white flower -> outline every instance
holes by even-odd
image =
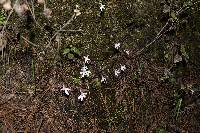
[[[89,77],[89,74],[92,73],[88,70],[89,71],[84,71],[80,72],[81,76],[81,78],[86,77],[84,76]]]
[[[86,77],[84,76],[89,77],[89,74],[92,73],[88,70],[86,69],[88,69],[87,66],[84,65],[81,70],[80,75],[81,73],[81,78]]]
[[[89,63],[87,62],[91,60],[88,58],[89,55],[85,56],[84,57],[85,63]]]
[[[128,56],[130,54],[129,50],[124,50],[124,51]]]
[[[69,92],[71,89],[65,87],[65,85],[63,85],[63,88],[61,90],[65,92],[66,95],[69,95]]]
[[[190,90],[193,96],[194,93],[194,90]]]
[[[82,15],[81,14],[80,10],[76,9],[74,9],[74,13],[76,14],[76,16]]]
[[[101,82],[105,82],[106,80],[106,78],[102,76],[101,81]]]
[[[85,98],[86,98],[87,93],[85,93],[81,92],[81,94],[78,98],[78,100],[84,101],[82,100]]]
[[[120,71],[124,71],[126,68],[126,66],[125,65],[121,65],[120,69],[122,70]]]
[[[120,72],[120,69],[116,69],[115,72],[115,76],[119,76]]]
[[[120,43],[116,43],[115,45],[114,43],[114,47],[117,49],[121,48],[120,47]]]
[[[79,9],[78,10],[79,6],[80,5],[76,5],[76,9],[74,9],[75,16],[77,16],[81,15],[81,13]]]
[[[84,65],[81,69],[81,71],[87,71],[88,67]]]
[[[101,12],[105,9],[105,4],[104,6],[101,2],[100,4],[100,8]]]

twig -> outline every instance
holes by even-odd
[[[15,95],[14,94],[10,94],[10,95],[6,97],[6,96],[2,98],[3,100],[2,104],[1,102],[0,104],[1,106],[6,103],[10,101]]]
[[[80,29],[78,30],[60,30],[60,32],[80,32],[84,31]]]
[[[39,127],[37,129],[36,133],[39,133],[44,119],[43,117],[40,121]]]
[[[31,0],[31,8],[29,5],[27,1],[27,0],[26,1],[26,2],[28,6],[28,8],[29,8],[33,18],[37,26],[38,25],[41,29],[41,27],[37,21],[36,20],[35,13],[34,12],[34,8],[33,1]],[[31,9],[32,7],[32,11]]]
[[[169,24],[170,19],[168,19],[168,20],[165,25],[164,25],[160,31],[156,36],[153,41],[152,41],[143,48],[136,53],[136,55],[140,55],[143,51],[151,45],[158,39],[162,36],[162,33],[164,30]]]
[[[14,126],[10,126],[12,125],[8,122],[4,120],[3,119],[4,126],[8,129],[9,127],[9,129],[12,133],[16,133],[16,132],[13,127]]]
[[[22,36],[21,35],[22,39],[23,39],[27,42],[33,45],[33,46],[37,46],[37,45],[31,42],[24,37]]]

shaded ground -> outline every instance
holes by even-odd
[[[0,68],[0,131],[12,133],[17,132],[132,132],[156,132],[163,133],[168,132],[172,133],[183,132],[200,132],[200,92],[199,94],[200,56],[200,15],[199,6],[200,2],[196,0],[182,1],[138,0],[126,0],[122,1],[112,0],[102,1],[106,8],[101,11],[99,1],[95,1],[87,0],[83,1],[67,0],[48,1],[46,5],[48,9],[52,10],[50,17],[44,15],[43,10],[43,5],[31,0],[29,3],[29,10],[20,15],[14,11],[8,21],[2,40],[7,40],[6,46],[1,53]],[[91,60],[87,65],[92,74],[87,78],[80,78],[80,71],[84,64],[84,56],[88,55]],[[127,69],[118,76],[114,74],[115,69],[120,68],[120,65],[126,65]],[[69,96],[66,96],[61,90],[63,84],[71,89]],[[86,98],[81,102],[78,98],[80,91],[87,92]],[[78,16],[73,16],[76,8],[82,13]],[[101,76],[107,77],[106,83],[101,83]],[[119,50],[113,47],[116,43],[121,43]],[[5,16],[7,17],[10,11],[6,11]],[[70,23],[64,26],[70,19]],[[21,0],[21,4],[26,2]]]

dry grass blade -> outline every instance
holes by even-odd
[[[5,37],[3,36],[5,35],[0,35],[0,51],[4,51],[3,50],[5,47],[7,43],[7,41]]]
[[[0,34],[0,52],[2,52],[2,59],[4,58],[3,54],[4,56],[4,52],[3,51],[6,46],[7,42],[6,37],[5,39],[4,35]]]
[[[37,45],[31,42],[24,37],[22,36],[21,35],[22,39],[23,39],[27,42],[34,46],[38,46]]]

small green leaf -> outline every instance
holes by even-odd
[[[77,54],[80,55],[80,51],[75,47],[72,47],[71,50],[72,51]]]
[[[171,13],[171,17],[175,20],[177,20],[177,18],[175,12],[172,11]]]
[[[144,64],[142,64],[144,63],[140,64],[140,67],[139,65],[140,69],[144,69]]]
[[[173,85],[176,81],[176,79],[174,78],[170,78],[169,80]]]
[[[96,87],[100,87],[101,85],[101,83],[97,77],[96,82]]]
[[[181,45],[181,49],[180,50],[183,56],[187,59],[189,59],[189,55],[188,55],[184,46],[185,45]]]
[[[180,113],[180,109],[182,104],[182,98],[178,99],[178,101],[176,107],[176,121],[178,118]]]
[[[156,133],[166,133],[166,130],[162,128],[158,128],[156,131]]]
[[[74,83],[76,84],[80,84],[81,79],[79,78],[73,78]]]
[[[63,53],[64,55],[69,53],[71,51],[69,50],[71,49],[68,48],[64,49]]]
[[[69,59],[73,59],[74,57],[74,55],[70,53],[68,53],[68,57]]]

